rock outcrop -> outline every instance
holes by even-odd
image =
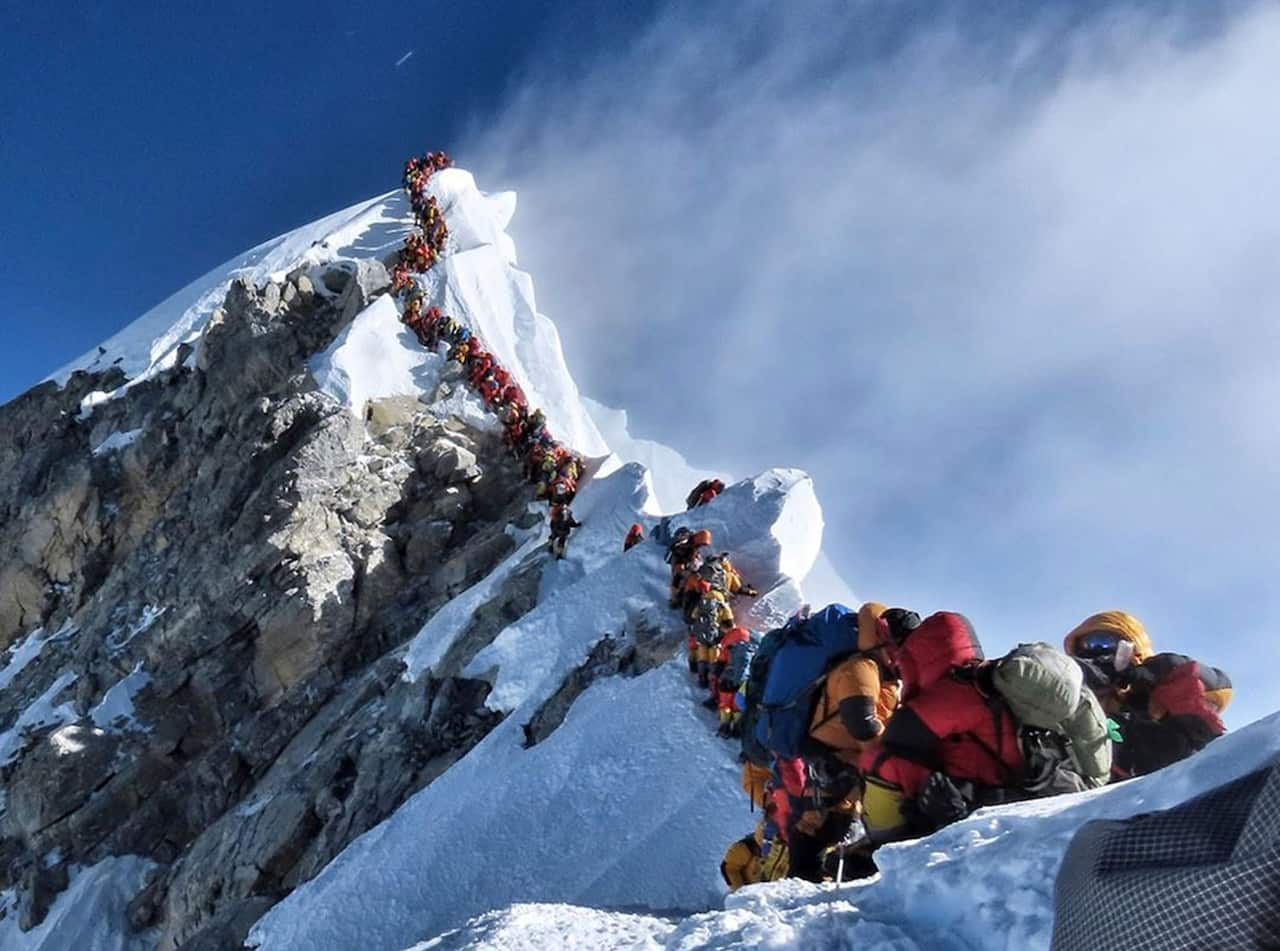
[[[502,717],[484,707],[489,684],[459,676],[467,657],[451,657],[438,676],[414,684],[401,677],[400,647],[450,597],[485,575],[516,548],[509,526],[528,523],[528,490],[497,436],[405,396],[368,405],[363,420],[318,392],[306,363],[389,283],[381,263],[303,270],[260,287],[235,281],[195,347],[182,349],[174,366],[128,386],[120,370],[74,374],[64,387],[44,383],[0,410],[0,644],[10,661],[0,674],[0,779],[7,792],[0,821],[0,889],[15,888],[23,927],[38,923],[74,867],[118,855],[142,855],[154,863],[147,886],[129,908],[134,928],[155,928],[159,948],[234,948],[261,914],[479,741]],[[489,635],[534,604],[538,569],[518,571],[478,624]]]

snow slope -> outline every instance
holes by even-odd
[[[665,607],[667,574],[662,546],[649,543],[621,553],[617,525],[644,516],[643,469],[632,464],[587,485],[582,494],[583,538],[573,540],[566,562],[578,570],[475,657],[463,674],[492,679],[489,707],[509,714],[502,724],[442,776],[336,858],[318,878],[298,889],[259,923],[250,938],[264,949],[319,947],[397,948],[437,931],[460,925],[469,917],[515,900],[569,901],[601,907],[706,908],[718,902],[721,888],[715,859],[725,844],[750,827],[750,816],[737,784],[736,747],[713,737],[714,717],[696,705],[700,696],[679,659],[632,679],[612,677],[594,684],[572,706],[563,724],[542,743],[525,750],[523,726],[604,635],[628,638],[640,622],[671,630],[673,648],[683,640],[676,616]],[[815,559],[820,540],[821,514],[808,477],[796,470],[775,470],[732,487],[696,516],[737,559],[745,575],[773,596],[743,603],[745,617],[757,628],[777,623],[800,603],[794,582]],[[463,628],[461,613],[441,611],[408,647],[406,677],[424,678]],[[528,549],[520,551],[494,572],[507,574]],[[592,537],[588,528],[599,517],[609,528]]]
[[[630,431],[627,411],[611,408],[585,397],[583,403],[614,454],[622,459],[640,464],[647,469],[651,479],[656,512],[678,512],[684,509],[685,499],[690,489],[704,479],[718,477],[727,482],[735,481],[737,476],[727,470],[714,472],[697,469],[675,450],[658,442],[634,437]],[[863,601],[853,591],[824,553],[819,553],[817,560],[805,578],[804,591],[807,600],[817,606],[835,602],[853,605]]]
[[[182,288],[107,341],[51,374],[48,378],[63,384],[74,370],[103,370],[117,365],[134,384],[174,365],[180,344],[196,341],[214,311],[220,306],[232,281],[240,276],[258,283],[280,278],[299,266],[321,264],[344,259],[381,257],[400,244],[412,224],[407,200],[398,190],[347,208],[276,238],[230,260]]]
[[[57,897],[44,921],[29,932],[23,933],[18,926],[18,915],[14,912],[11,893],[0,893],[0,908],[6,912],[0,919],[0,947],[7,951],[148,951],[156,943],[148,933],[135,934],[130,931],[126,916],[126,904],[146,885],[146,873],[152,864],[135,855],[109,859],[90,868],[72,871],[70,887]]]
[[[724,910],[693,916],[679,922],[565,907],[522,905],[475,920],[457,932],[412,947],[414,951],[433,949],[517,947],[531,936],[559,949],[657,948],[680,951],[708,948],[733,949],[887,948],[897,951],[1038,951],[1049,948],[1052,934],[1053,888],[1060,860],[1077,828],[1096,818],[1115,819],[1168,808],[1280,759],[1280,713],[1218,740],[1197,756],[1148,777],[1089,792],[985,810],[924,840],[887,847],[878,854],[882,874],[873,881],[836,887],[791,881],[747,888],[726,898]]]
[[[714,861],[725,842],[744,833],[753,821],[737,788],[734,749],[713,737],[714,717],[703,710],[679,660],[635,678],[602,680],[578,698],[561,727],[534,748],[524,749],[524,725],[604,636],[633,637],[638,625],[670,631],[674,654],[681,637],[675,617],[665,607],[667,570],[660,545],[650,542],[623,555],[620,540],[634,520],[651,530],[689,524],[708,527],[750,580],[768,594],[749,604],[748,622],[761,629],[783,619],[803,601],[798,585],[820,557],[822,516],[810,479],[795,470],[775,470],[737,484],[697,515],[660,519],[660,511],[681,510],[684,492],[701,476],[671,449],[630,439],[623,420],[583,400],[565,363],[556,325],[537,311],[530,275],[520,270],[506,228],[516,207],[514,194],[482,194],[466,171],[451,169],[433,176],[430,187],[451,227],[443,260],[420,280],[429,302],[454,315],[486,342],[547,417],[553,434],[588,456],[607,458],[574,504],[583,525],[565,561],[545,567],[537,606],[476,656],[463,673],[493,681],[489,704],[508,716],[483,742],[384,823],[354,843],[322,874],[261,922],[253,937],[264,947],[399,947],[516,900],[571,901],[605,906],[695,910],[717,905],[721,889]],[[124,389],[87,398],[84,411],[176,363],[181,344],[195,341],[234,279],[275,280],[296,268],[386,257],[412,225],[406,200],[392,192],[291,232],[224,264],[169,298],[106,343],[52,375],[63,382],[73,370],[119,366],[129,379]],[[392,298],[374,300],[310,365],[319,390],[360,418],[368,400],[401,394],[435,401],[443,358],[423,351],[401,324]],[[435,615],[405,650],[406,677],[423,680],[465,628],[473,610],[538,551],[546,536],[517,537],[518,549],[491,575]],[[94,714],[103,728],[129,722],[132,697],[126,688]],[[449,404],[458,414],[479,419],[480,403],[457,387]],[[112,894],[99,868],[78,877],[106,903]],[[47,695],[27,719],[58,722],[63,711]],[[19,665],[36,646],[34,638],[9,659]],[[108,453],[129,437],[122,433],[97,448]],[[113,866],[126,880],[136,869]],[[104,921],[120,910],[102,907]]]

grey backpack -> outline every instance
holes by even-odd
[[[1084,682],[1083,671],[1071,657],[1049,644],[1040,642],[1020,645],[994,664],[993,684],[1024,731],[1059,736],[1068,761],[1064,765],[1082,778],[1086,787],[1104,785],[1110,777],[1112,752],[1105,715],[1098,700]]]
[[[691,627],[692,633],[697,641],[706,646],[716,645],[720,638],[719,622],[722,600],[709,596],[703,596],[698,602]]]
[[[707,558],[698,570],[699,577],[709,582],[713,589],[728,595],[728,571],[722,556],[715,555]]]

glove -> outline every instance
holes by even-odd
[[[1107,734],[1110,740],[1115,743],[1122,743],[1124,739],[1120,728],[1120,724],[1115,720],[1111,718],[1107,718],[1106,722]]]
[[[929,777],[916,799],[915,807],[919,814],[940,828],[965,817],[971,812],[971,803],[956,783],[944,773],[934,772]]]

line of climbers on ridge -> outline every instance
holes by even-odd
[[[1156,653],[1142,622],[1122,610],[1093,614],[1066,635],[1062,651],[1046,643],[1021,644],[1002,658],[987,660],[969,620],[946,610],[922,619],[913,611],[868,602],[855,611],[835,603],[811,615],[806,608],[755,643],[740,690],[743,789],[763,816],[752,833],[729,845],[720,868],[729,888],[789,876],[816,882],[875,874],[873,851],[884,843],[926,835],[984,806],[1077,791],[1152,772],[1192,754],[1226,731],[1220,716],[1231,698],[1231,681],[1222,671],[1180,654]]]
[[[730,888],[789,875],[813,881],[874,873],[873,851],[888,842],[927,834],[983,806],[1085,789],[1157,770],[1195,752],[1226,730],[1219,716],[1231,698],[1231,682],[1224,672],[1180,654],[1156,653],[1141,622],[1121,610],[1094,614],[1067,634],[1062,652],[1046,643],[1024,644],[997,660],[986,660],[969,620],[954,612],[938,612],[922,620],[915,612],[868,602],[856,611],[835,603],[813,614],[805,606],[783,626],[760,637],[735,622],[731,599],[759,594],[736,571],[727,552],[709,555],[711,532],[683,528],[672,537],[666,557],[672,568],[671,607],[680,609],[689,628],[689,668],[709,694],[703,704],[718,711],[718,733],[741,738],[742,788],[763,815],[753,832],[729,846],[720,868]],[[427,185],[433,173],[452,164],[442,151],[407,162],[404,179],[419,230],[408,237],[394,270],[393,289],[406,297],[402,320],[428,350],[449,343],[448,359],[458,363],[481,400],[503,420],[508,447],[522,460],[537,497],[550,502],[551,552],[562,558],[570,532],[580,524],[569,510],[586,462],[551,436],[541,409],[530,412],[522,390],[470,330],[426,302],[415,275],[429,271],[444,251],[449,229]],[[686,500],[689,510],[712,502],[725,486],[711,478],[697,485]],[[638,523],[626,535],[624,551],[644,540]]]
[[[535,498],[549,502],[550,541],[547,548],[558,560],[564,556],[570,532],[580,526],[570,507],[586,470],[586,460],[553,437],[547,426],[545,413],[538,407],[530,411],[524,390],[497,358],[470,329],[435,306],[426,306],[426,297],[415,276],[429,271],[443,254],[449,231],[435,198],[426,192],[433,173],[452,166],[451,158],[439,151],[406,161],[402,185],[409,196],[417,230],[408,235],[393,272],[393,292],[405,300],[400,318],[426,350],[436,353],[441,343],[449,344],[445,359],[461,366],[469,386],[503,424],[505,443],[514,456],[522,461],[526,478],[535,488]]]
[[[1065,636],[1062,651],[1046,643],[1022,644],[1000,659],[987,660],[970,621],[956,612],[938,612],[922,620],[914,611],[868,602],[856,611],[835,603],[813,614],[806,606],[780,628],[759,636],[734,622],[732,598],[758,593],[743,581],[725,553],[711,554],[712,532],[682,528],[671,539],[666,556],[672,570],[670,607],[680,609],[689,628],[688,669],[710,693],[703,705],[717,709],[720,736],[741,738],[742,787],[762,816],[753,832],[728,846],[720,870],[729,888],[791,876],[817,882],[874,874],[873,850],[886,843],[928,834],[984,806],[1079,791],[1158,770],[1194,753],[1226,731],[1221,717],[1233,689],[1225,672],[1180,654],[1156,652],[1142,622],[1123,610],[1093,614]],[[704,482],[689,495],[689,508],[711,501],[724,486]],[[644,536],[639,525],[632,525],[623,550]]]

